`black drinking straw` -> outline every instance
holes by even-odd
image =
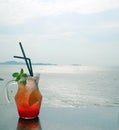
[[[33,72],[32,68],[31,59],[26,57],[26,58],[29,62],[30,75],[33,76]],[[24,59],[24,57],[16,56],[13,57],[15,58]]]
[[[29,60],[29,65],[27,61],[28,58],[26,56],[23,48],[21,42],[19,42],[20,47],[23,55],[23,60],[24,58],[29,72],[30,76],[34,76],[33,75],[32,69],[31,60]]]

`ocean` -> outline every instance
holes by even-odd
[[[101,67],[91,66],[61,65],[34,65],[33,67],[34,73],[40,73],[40,75],[39,88],[43,96],[43,100],[42,105],[45,107],[71,107],[75,108],[93,106],[99,106],[118,107],[119,105],[119,67]],[[27,73],[27,69],[26,66],[22,65],[0,65],[0,78],[4,78],[3,82],[1,79],[0,84],[0,104],[7,104],[7,102],[5,94],[5,87],[6,83],[10,80],[12,80],[12,73],[18,71],[22,68],[24,68]],[[11,102],[14,102],[14,98],[13,98],[17,90],[17,87],[15,83],[14,85],[9,87],[9,89],[11,96]]]

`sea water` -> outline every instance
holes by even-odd
[[[40,65],[34,65],[33,67],[34,73],[40,73],[40,75],[39,88],[43,96],[43,100],[42,105],[48,107],[76,107],[99,106],[119,106],[119,67],[105,67],[85,66],[61,65],[44,65],[46,66]],[[22,68],[27,72],[27,70],[26,66],[22,65],[0,65],[0,78],[2,78],[5,80],[1,81],[0,82],[0,104],[4,104],[7,103],[6,97],[4,95],[5,90],[5,86],[8,81],[12,79],[12,73],[16,71],[20,71],[21,67]],[[12,98],[13,97],[17,90],[17,85],[14,84],[11,88],[10,93]]]

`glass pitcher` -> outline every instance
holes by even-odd
[[[38,116],[40,111],[42,99],[42,96],[39,90],[38,86],[39,78],[39,74],[35,75],[37,76],[31,77],[33,76],[29,76],[26,78],[22,78],[17,82],[18,88],[14,98],[15,100],[16,105],[18,112],[19,116],[22,118],[26,119],[30,119],[34,118]],[[14,84],[15,81],[14,81],[7,83],[6,91],[6,95],[9,102],[10,102],[10,97],[9,97],[10,95],[8,89],[10,85]]]

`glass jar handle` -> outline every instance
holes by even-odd
[[[13,91],[15,91],[14,88],[15,87],[10,87],[11,85],[13,86],[18,83],[14,80],[11,80],[7,82],[5,88],[5,96],[8,103],[11,103],[11,98],[13,93],[15,96],[15,92]]]

